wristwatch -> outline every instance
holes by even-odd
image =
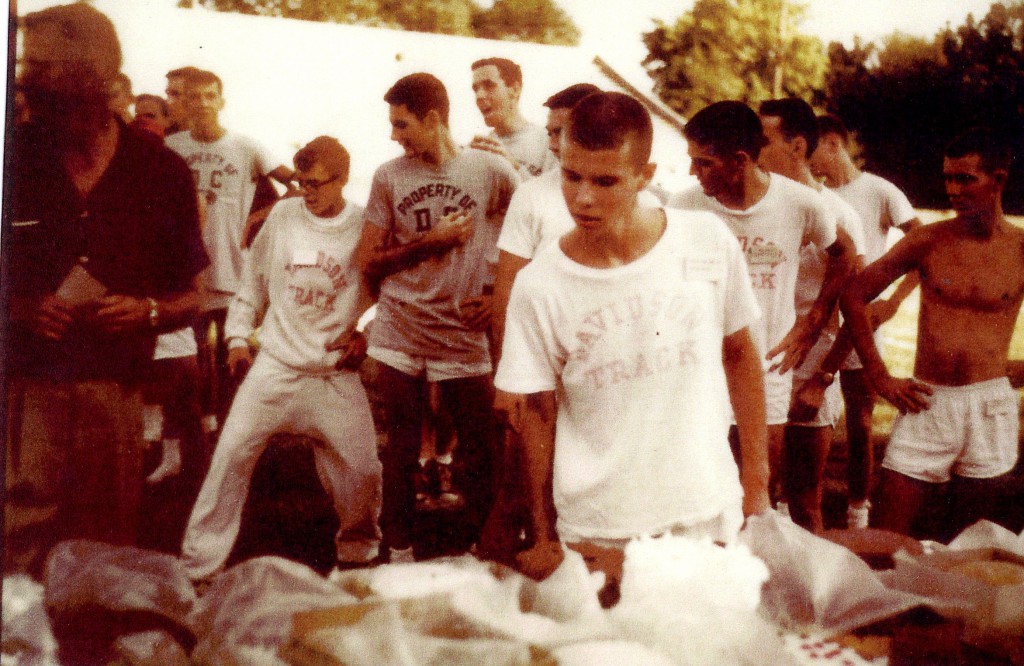
[[[822,383],[826,386],[831,385],[835,379],[835,374],[830,372],[817,373],[821,378]]]
[[[159,312],[158,303],[153,297],[148,297],[145,299],[149,305],[149,312],[148,317],[150,328],[157,328],[159,321]]]

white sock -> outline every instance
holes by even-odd
[[[180,440],[174,439],[166,439],[162,441],[162,455],[160,463],[156,469],[147,477],[146,482],[150,484],[155,484],[171,476],[177,475],[181,470],[182,463],[180,445]]]

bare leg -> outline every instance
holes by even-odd
[[[821,506],[822,502],[824,473],[829,450],[833,439],[833,428],[829,426],[818,427],[802,426],[788,426],[785,431],[785,440],[783,476],[782,480],[785,500],[788,502],[791,516],[796,523],[815,532],[821,532],[824,528]]]
[[[839,375],[841,388],[846,406],[846,422],[848,446],[848,467],[847,471],[848,493],[851,504],[866,501],[869,496],[874,463],[874,454],[871,442],[871,424],[874,402],[874,397],[869,388],[863,370],[842,370]]]
[[[913,536],[911,532],[914,521],[925,502],[939,486],[912,478],[891,470],[882,468],[877,494],[878,499],[872,522],[875,527]]]

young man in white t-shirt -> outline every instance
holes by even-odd
[[[336,542],[339,564],[346,566],[367,564],[377,556],[380,537],[377,522],[381,504],[381,470],[368,398],[355,370],[366,347],[353,349],[353,332],[368,300],[362,290],[362,279],[352,257],[361,236],[363,210],[342,196],[349,171],[349,154],[336,139],[319,136],[295,154],[297,177],[303,196],[284,199],[274,206],[246,258],[237,291],[229,308],[226,330],[229,348],[229,366],[236,377],[248,370],[233,403],[187,527],[181,553],[191,579],[206,579],[222,568],[238,535],[242,512],[253,471],[271,436],[279,432],[313,437],[318,443],[314,450],[317,471],[340,519]],[[260,350],[254,361],[249,339],[259,326]]]
[[[767,143],[759,156],[759,165],[766,170],[789,178],[816,190],[835,215],[837,222],[837,235],[847,234],[857,250],[857,269],[862,267],[864,241],[861,221],[855,210],[840,197],[815,180],[808,165],[808,157],[815,149],[818,139],[817,119],[811,106],[799,98],[768,100],[760,105],[759,114]],[[783,487],[790,514],[795,522],[818,533],[824,529],[821,507],[825,467],[841,408],[841,397],[838,382],[830,381],[827,385],[822,405],[812,413],[795,415],[791,406],[786,432],[783,460]],[[798,317],[807,315],[821,290],[827,263],[824,250],[812,244],[801,249],[796,288],[796,311]],[[820,337],[803,362],[794,371],[794,392],[814,375],[821,360],[833,345],[839,329],[839,317],[837,311],[829,320]]]
[[[493,130],[488,136],[474,136],[469,147],[495,153],[510,161],[522,179],[530,179],[555,166],[558,162],[549,150],[545,128],[530,122],[521,114],[519,103],[523,82],[522,70],[518,64],[506,58],[494,57],[474,61],[471,66],[473,79],[472,86],[477,106],[486,125]]]
[[[820,142],[811,157],[810,165],[813,173],[857,211],[863,223],[865,240],[865,263],[869,265],[885,253],[889,231],[895,229],[907,233],[921,224],[906,195],[892,183],[878,176],[861,171],[854,162],[848,150],[849,132],[839,116],[827,114],[818,118]],[[870,434],[875,396],[868,383],[861,363],[844,328],[840,333],[834,346],[811,379],[795,394],[794,399],[802,409],[811,410],[821,403],[825,380],[834,377],[837,371],[845,405],[845,420],[849,453],[847,473],[849,502],[848,527],[867,528],[870,508],[869,496],[874,466],[874,453]],[[877,328],[894,316],[900,305],[919,283],[918,275],[912,272],[903,277],[888,298],[876,300],[872,305],[871,317],[876,330],[876,342],[881,348],[882,338]]]
[[[743,247],[752,285],[762,311],[762,319],[751,328],[764,365],[765,390],[774,501],[781,497],[781,456],[792,391],[792,369],[800,364],[829,320],[855,250],[847,236],[837,236],[835,216],[815,191],[788,178],[766,172],[756,164],[765,140],[758,116],[742,102],[729,101],[712,104],[691,118],[685,129],[692,172],[701,184],[676,194],[669,205],[690,210],[708,210],[721,216]],[[827,264],[822,288],[808,315],[797,319],[795,308],[795,288],[801,248],[811,243],[826,250]]]
[[[761,363],[748,327],[760,316],[737,242],[715,215],[639,207],[637,197],[653,176],[655,165],[649,162],[652,132],[650,117],[637,101],[621,93],[598,93],[579,102],[562,137],[563,190],[576,227],[538,255],[517,277],[510,301],[503,351],[495,385],[518,396],[511,422],[523,438],[533,545],[516,559],[523,572],[540,579],[550,574],[563,559],[562,542],[583,549],[591,547],[621,549],[630,538],[667,533],[687,534],[727,542],[735,538],[744,516],[768,509],[768,472]],[[728,446],[730,402],[738,422],[744,462],[741,476]]]
[[[164,143],[182,157],[191,169],[199,195],[205,199],[204,243],[211,260],[206,282],[207,291],[196,333],[201,355],[207,361],[202,365],[213,369],[214,377],[205,378],[210,395],[203,396],[207,430],[214,431],[222,422],[230,405],[234,386],[230,379],[223,333],[228,305],[238,287],[243,261],[242,236],[255,192],[257,176],[268,175],[290,188],[292,172],[273,157],[267,149],[251,138],[227,130],[218,122],[224,103],[222,80],[211,71],[185,68],[184,104],[188,115],[188,130],[169,135]],[[208,331],[212,324],[216,330],[216,345],[210,349]]]

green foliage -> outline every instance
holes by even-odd
[[[642,36],[649,53],[643,63],[655,82],[655,90],[666,103],[685,116],[689,116],[712,102],[729,99],[755,104],[774,97],[795,96],[812,101],[823,84],[827,61],[822,43],[816,38],[800,34],[797,30],[805,15],[806,6],[787,0],[697,0],[692,10],[683,14],[672,26],[656,20],[654,30]]]
[[[579,31],[568,15],[551,0],[497,0],[490,9],[483,9],[472,0],[179,0],[179,7],[191,7],[196,4],[215,10],[255,15],[274,16],[306,20],[356,24],[416,31],[552,44],[575,45],[579,39]]]
[[[850,50],[835,42],[829,48],[830,68],[826,85],[829,110],[840,115],[857,136],[864,150],[865,168],[898,183],[918,207],[947,207],[941,176],[942,148],[951,138],[971,125],[983,124],[1004,131],[1022,154],[1024,147],[1024,1],[1017,0],[1011,4],[993,4],[980,23],[970,15],[961,27],[941,30],[932,41],[895,34],[883,39],[881,46],[857,43]],[[1004,199],[1008,210],[1024,211],[1024,165],[1016,166]]]

